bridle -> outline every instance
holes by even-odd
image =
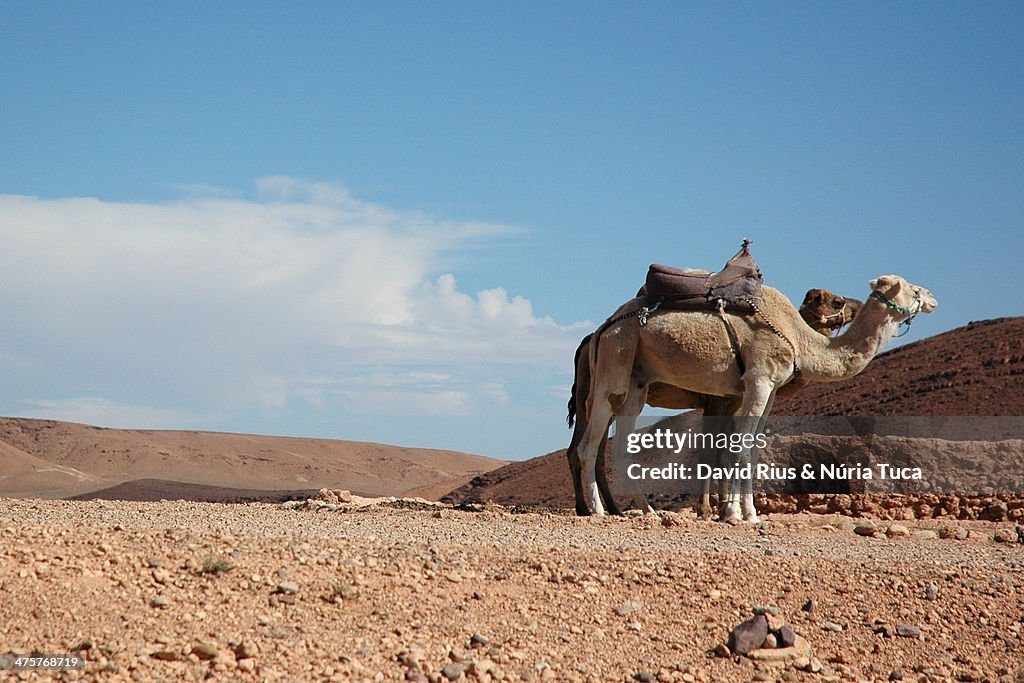
[[[888,308],[908,317],[899,322],[899,326],[905,326],[901,332],[893,336],[897,338],[903,336],[908,332],[915,317],[922,311],[923,305],[921,299],[919,289],[913,288],[914,302],[910,308],[902,306],[878,291],[874,290],[870,293],[869,297],[881,302]]]
[[[844,298],[842,307],[836,312],[829,315],[820,315],[819,320],[820,324],[826,326],[827,329],[832,330],[838,329],[844,323],[841,321],[845,320],[845,314],[847,303]],[[830,321],[837,318],[839,318],[841,322],[837,324],[831,324]]]

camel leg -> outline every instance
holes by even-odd
[[[599,445],[595,467],[598,486],[602,499],[608,513],[612,515],[621,515],[622,512],[612,494],[608,481],[605,459],[607,448],[607,439],[603,439]]]
[[[743,377],[745,389],[742,405],[738,412],[738,433],[755,436],[773,399],[776,383],[767,377],[759,376],[750,377],[749,373]],[[759,522],[753,502],[752,482],[752,478],[742,484],[739,480],[734,480],[726,502],[721,508],[722,521],[735,524],[741,521],[755,523]],[[744,448],[732,458],[733,465],[739,467],[753,462],[750,448]]]
[[[594,515],[603,516],[606,511],[602,503],[600,491],[597,481],[596,469],[597,455],[605,436],[612,417],[612,410],[605,400],[595,404],[594,409],[591,413],[578,450],[581,472],[582,485],[590,499],[590,509]]]
[[[745,491],[741,502],[743,521],[750,523],[757,523],[759,520],[755,506],[752,488],[753,476],[745,481]],[[775,388],[771,392],[762,414],[754,426],[754,434],[761,433],[773,404],[776,393]],[[756,451],[752,448],[747,454],[747,461],[755,467],[757,458],[753,455]]]
[[[625,467],[627,460],[627,435],[634,431],[637,417],[642,410],[646,397],[646,388],[634,386],[631,390],[619,411],[616,421],[616,435],[614,441],[612,457],[613,467]],[[631,492],[635,506],[644,513],[653,513],[654,511],[638,483],[632,486]]]

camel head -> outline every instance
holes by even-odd
[[[820,333],[827,336],[844,325],[852,321],[863,305],[859,300],[841,296],[825,289],[815,288],[808,290],[799,310],[801,316],[807,324]]]
[[[868,282],[871,289],[870,298],[880,301],[889,309],[895,313],[898,320],[909,319],[920,313],[930,313],[939,305],[933,294],[925,288],[913,284],[898,275],[884,275]]]

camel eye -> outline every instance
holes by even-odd
[[[845,299],[837,298],[832,301],[833,308],[838,309],[842,308],[845,304]]]

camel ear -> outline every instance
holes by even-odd
[[[884,293],[890,298],[895,296],[899,293],[901,286],[901,280],[898,276],[892,275],[884,275],[872,280],[868,284],[872,291],[878,291]]]

